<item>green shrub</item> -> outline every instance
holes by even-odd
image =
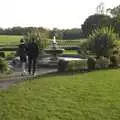
[[[15,58],[15,53],[13,52],[9,53],[6,55],[6,60],[13,60],[11,59]]]
[[[63,72],[67,70],[68,62],[68,61],[63,60],[59,60],[58,65],[58,70],[59,72]]]
[[[74,71],[83,70],[87,69],[87,60],[86,59],[82,59],[80,60],[72,60],[70,61],[60,60],[58,66],[58,71],[64,72],[65,71]]]
[[[118,34],[114,33],[114,29],[113,29],[110,27],[104,27],[102,28],[96,29],[96,30],[92,32],[93,33],[89,35],[89,49],[99,57],[100,56],[110,56],[111,52],[111,51],[114,47],[115,41],[117,39],[117,35]]]
[[[87,61],[88,70],[90,71],[95,69],[96,61],[93,57],[89,57]]]
[[[110,57],[110,63],[111,61],[110,67],[118,67],[119,63],[119,56],[117,55],[113,55],[111,56]]]
[[[5,52],[1,51],[0,53],[0,57],[5,58]]]
[[[103,68],[108,68],[110,64],[110,60],[105,57],[101,56],[100,58],[96,59],[96,67],[94,67],[98,69]]]
[[[7,71],[8,70],[8,66],[7,62],[3,59],[0,59],[0,72],[2,73]]]
[[[72,60],[68,62],[68,64],[67,71],[74,71],[83,70],[87,69],[87,60],[86,59],[83,59],[79,60]]]

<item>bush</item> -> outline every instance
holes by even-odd
[[[3,59],[0,59],[0,72],[2,73],[7,71],[8,70],[8,66],[7,62]]]
[[[118,67],[119,63],[119,56],[117,55],[114,55],[110,56],[110,63],[111,61],[110,66],[111,67]]]
[[[6,56],[6,60],[11,60],[15,58],[15,53],[11,52],[12,53],[8,53]]]
[[[65,71],[74,71],[83,70],[87,69],[87,60],[86,59],[82,59],[80,60],[72,60],[70,61],[60,60],[58,64],[58,71],[64,72]]]
[[[100,28],[94,31],[93,31],[91,35],[89,35],[89,49],[99,57],[100,56],[110,56],[111,52],[111,51],[114,47],[115,41],[117,38],[117,36],[115,32],[114,34],[114,29],[113,29],[110,27],[102,27],[104,28]]]
[[[101,56],[100,58],[96,59],[96,67],[94,67],[98,69],[103,68],[108,68],[110,64],[110,60],[105,57]]]
[[[88,70],[90,71],[95,69],[96,61],[93,57],[89,57],[87,61]]]
[[[87,59],[82,59],[80,60],[72,60],[68,62],[68,66],[67,71],[72,71],[85,70],[87,69]]]
[[[58,70],[59,72],[63,72],[67,70],[68,62],[68,61],[63,60],[59,60],[58,65]]]
[[[5,52],[1,51],[0,53],[0,57],[5,58]]]

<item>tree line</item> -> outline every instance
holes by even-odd
[[[81,28],[66,29],[62,29],[62,30],[57,28],[53,28],[52,30],[41,27],[21,27],[5,28],[7,29],[0,28],[0,35],[25,35],[29,32],[35,29],[38,29],[42,35],[43,35],[47,38],[51,38],[50,39],[55,35],[57,39],[61,39],[65,40],[70,39],[68,40],[73,39],[85,38],[88,37],[92,32],[93,31],[101,27],[112,26],[110,27],[114,28],[114,30],[120,37],[120,5],[117,6],[112,9],[110,8],[106,10],[109,12],[109,16],[108,14],[104,14],[103,12],[98,13],[88,16],[84,22],[80,27]]]
[[[0,28],[0,35],[26,35],[27,33],[36,29],[40,31],[41,34],[45,34],[43,35],[47,38],[51,38],[49,39],[53,38],[53,34],[54,35],[58,38],[56,39],[78,39],[83,37],[83,36],[82,32],[80,28],[69,29],[65,29],[61,30],[56,28],[53,28],[52,30],[41,27],[15,27],[11,28],[5,28],[7,29]]]

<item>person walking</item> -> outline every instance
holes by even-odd
[[[26,45],[23,39],[22,40],[21,38],[20,43],[18,47],[17,54],[20,58],[20,59],[22,66],[22,71],[21,75],[25,75],[26,73],[26,72],[25,68],[27,59],[26,60],[27,55],[26,57],[27,49]]]
[[[31,42],[28,43],[27,48],[28,62],[28,72],[30,76],[31,74],[34,75],[35,77],[36,73],[35,75],[36,70],[36,66],[37,60],[39,53],[39,49],[37,43],[36,44],[34,37]],[[33,73],[31,73],[31,72],[32,72]]]

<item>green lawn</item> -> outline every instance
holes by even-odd
[[[86,41],[88,39],[83,38],[85,39],[80,38],[82,39],[70,40],[57,40],[58,44],[58,45],[63,46],[69,46],[67,45],[72,46],[78,46],[82,43]]]
[[[117,70],[106,70],[93,72],[82,74],[78,73],[73,75],[65,73],[66,74],[52,74],[43,76],[38,79],[33,80],[31,81],[27,81],[11,88],[6,91],[1,91],[0,94],[0,120],[119,120],[120,118],[120,71],[119,69]]]
[[[10,45],[14,45],[18,44],[20,40],[22,37],[23,36],[10,35],[0,35],[0,45],[7,45],[5,46]]]
[[[74,55],[72,54],[76,55],[78,54],[77,51],[77,50],[64,50],[63,54],[71,54]]]

